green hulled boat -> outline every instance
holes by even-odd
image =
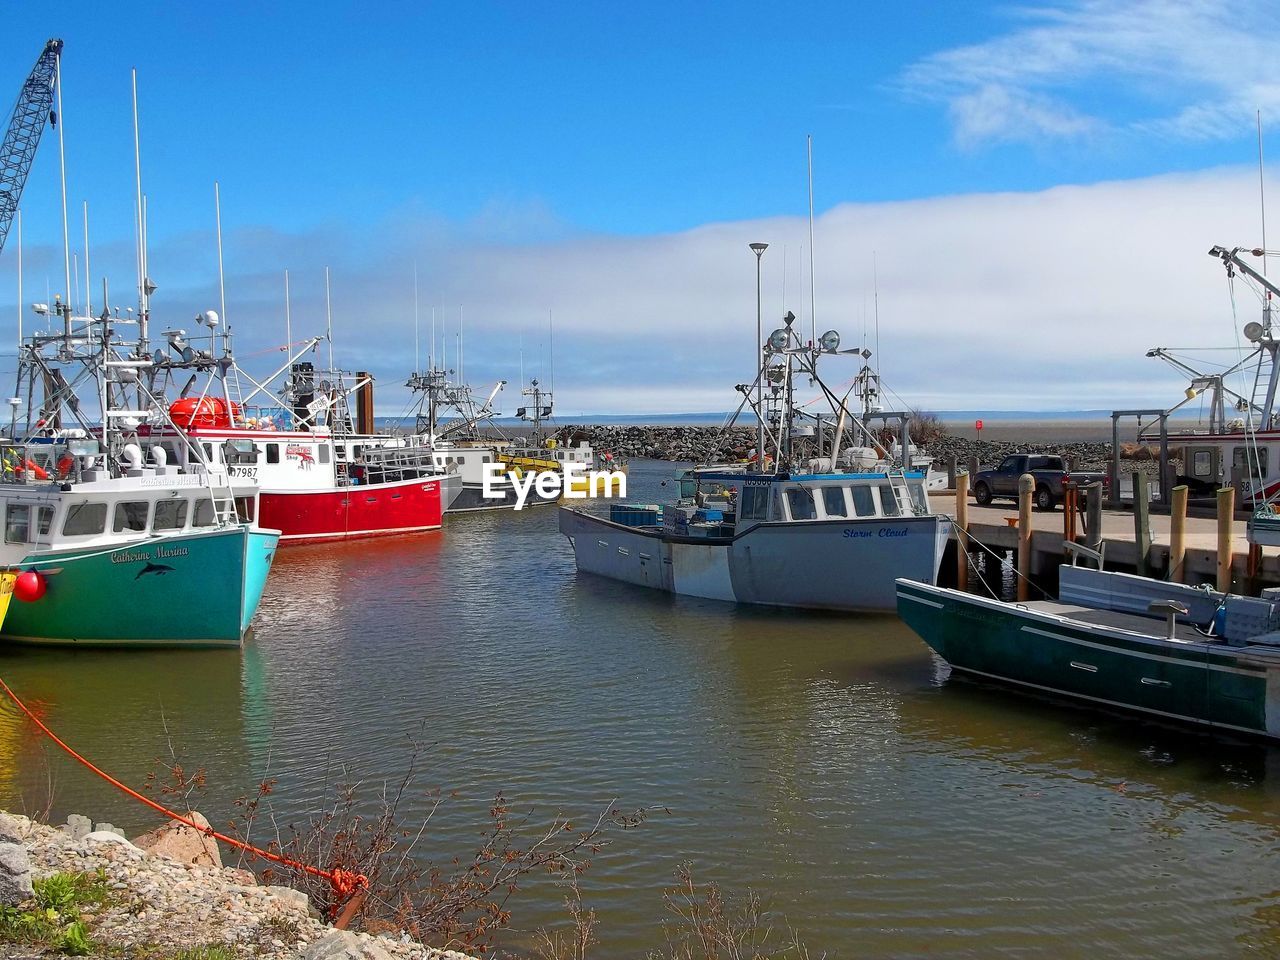
[[[1280,738],[1280,595],[1268,590],[1259,598],[1237,596],[1125,574],[1065,566],[1060,571],[1060,600],[1012,603],[903,579],[897,581],[897,604],[900,617],[955,670],[1025,688],[1226,731]]]

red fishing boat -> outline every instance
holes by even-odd
[[[209,463],[224,466],[232,476],[255,481],[260,489],[257,523],[282,532],[280,544],[322,542],[342,539],[416,533],[440,528],[450,483],[458,483],[456,474],[444,474],[435,467],[429,450],[387,446],[391,438],[370,434],[335,435],[329,426],[315,426],[308,429],[277,429],[271,418],[245,418],[239,405],[213,396],[180,399],[170,406],[170,415]],[[144,430],[153,443],[165,448],[171,461],[179,464],[198,457],[171,429]]]

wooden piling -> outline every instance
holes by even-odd
[[[1230,590],[1232,575],[1232,526],[1234,515],[1235,489],[1231,487],[1225,487],[1217,490],[1217,589],[1222,593]]]
[[[955,479],[956,499],[956,511],[955,522],[957,529],[956,571],[957,587],[962,592],[967,590],[968,578],[968,558],[969,540],[967,535],[968,529],[968,490],[969,474],[962,472],[957,474]]]
[[[1094,550],[1099,550],[1102,543],[1102,516],[1103,486],[1101,482],[1096,481],[1086,486],[1086,505],[1085,522],[1086,546]]]
[[[958,477],[957,466],[957,458],[955,454],[951,454],[947,458],[946,462],[947,466],[948,484],[949,489],[957,489],[957,481]]]
[[[1171,508],[1168,581],[1176,583],[1186,583],[1185,557],[1186,549],[1185,541],[1188,497],[1189,490],[1186,485],[1179,485],[1172,488],[1172,501]]]
[[[967,468],[970,478],[976,475],[979,471],[980,467],[977,456],[969,457]]]
[[[1030,600],[1030,584],[1032,553],[1031,545],[1032,537],[1032,507],[1035,482],[1031,474],[1023,474],[1019,479],[1018,555],[1017,572],[1017,601],[1022,602]]]
[[[1151,540],[1149,510],[1149,499],[1148,478],[1144,472],[1136,470],[1132,473],[1134,497],[1134,518],[1136,561],[1136,571],[1139,576],[1151,576],[1150,564]]]

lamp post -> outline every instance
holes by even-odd
[[[762,348],[763,344],[762,329],[761,284],[761,259],[769,244],[762,242],[753,242],[748,245],[757,257],[757,331],[755,351],[758,366],[757,377],[757,397],[756,412],[758,424],[757,429],[757,471],[763,471],[764,457],[763,392],[763,375]]]

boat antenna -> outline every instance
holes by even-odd
[[[17,319],[18,345],[19,355],[21,354],[23,335],[23,265],[22,242],[22,212],[20,209],[16,212],[17,226],[17,292],[18,296],[17,303],[18,310]]]
[[[420,372],[419,329],[419,302],[418,269],[416,260],[413,265],[414,315],[414,335],[415,357],[414,369],[415,375]]]
[[[433,303],[432,310],[431,335],[429,354],[429,367],[434,371],[434,353],[436,330],[436,307]]]
[[[808,174],[809,220],[810,311],[811,317],[811,343],[816,343],[816,310],[814,276],[814,211],[812,161],[812,136],[807,134]]]
[[[457,350],[458,362],[458,383],[465,384],[463,329],[464,321],[463,305],[459,304],[459,311],[458,342]]]
[[[92,317],[91,298],[91,285],[89,239],[88,212],[87,199],[83,203],[83,212],[85,267],[85,317]]]
[[[877,253],[873,249],[873,301],[874,319],[876,367],[877,373],[880,369],[880,356],[878,301],[878,270]]]
[[[1260,203],[1262,239],[1262,257],[1263,273],[1267,273],[1267,255],[1266,232],[1265,200],[1264,166],[1263,143],[1260,110],[1256,113],[1257,123],[1258,156]],[[1269,290],[1267,300],[1271,299]]]
[[[225,282],[221,220],[220,209],[220,184],[215,179],[215,216],[218,262],[220,305],[222,322],[224,331],[228,331],[225,302]]]
[[[331,302],[330,283],[330,268],[326,265],[325,270],[326,321],[326,335],[329,347],[329,367],[332,372],[334,367]]]
[[[287,267],[284,272],[285,309],[286,329],[286,343],[284,349],[287,356],[291,353],[291,324],[290,301],[289,273]]]
[[[65,143],[64,139],[65,121],[62,100],[61,53],[59,52],[55,60],[55,68],[57,103],[61,182],[62,216],[64,244],[64,270],[65,288],[63,310],[69,312],[71,305],[71,288],[69,238],[66,181]],[[70,323],[68,319],[66,329],[70,333]]]
[[[16,213],[17,239],[17,301],[18,371],[15,387],[15,394],[21,394],[23,331],[23,262],[22,213],[20,208]],[[16,396],[11,404],[11,428],[10,439],[16,439],[16,422],[20,396]]]
[[[552,313],[552,309],[549,305],[548,310],[548,344],[549,366],[549,376],[548,380],[550,392],[554,393],[554,331]]]
[[[143,356],[147,353],[148,341],[148,311],[146,287],[146,238],[145,207],[141,188],[140,139],[137,87],[137,71],[135,67],[131,72],[135,157],[135,182],[137,258],[139,315],[138,342],[138,355]]]

